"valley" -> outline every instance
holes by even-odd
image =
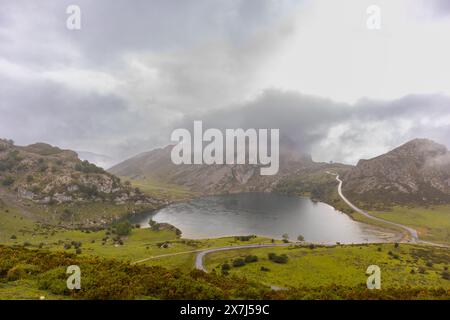
[[[160,277],[160,271],[192,284],[197,281],[208,288],[203,298],[214,292],[222,297],[253,298],[371,298],[448,298],[450,287],[448,268],[450,262],[449,249],[422,244],[399,243],[409,236],[397,223],[418,230],[419,239],[448,245],[450,228],[448,224],[450,207],[446,202],[445,171],[433,170],[432,178],[422,178],[410,191],[428,196],[429,201],[407,202],[411,195],[381,201],[379,195],[371,197],[370,183],[363,182],[364,187],[356,187],[356,181],[369,181],[374,178],[350,180],[359,168],[341,164],[315,163],[308,156],[291,153],[281,147],[280,172],[273,176],[260,176],[252,165],[206,166],[202,165],[174,166],[166,160],[171,148],[152,151],[114,167],[108,172],[78,158],[70,152],[43,144],[19,148],[5,139],[0,152],[1,167],[0,176],[0,250],[4,252],[0,266],[0,299],[37,299],[42,296],[47,299],[92,298],[124,298],[167,297],[156,291],[141,291],[128,288],[132,282],[141,277],[144,269],[155,277]],[[249,193],[260,198],[252,200],[262,206],[239,208],[256,214],[266,210],[270,220],[276,218],[282,207],[273,206],[268,194],[283,200],[283,206],[299,197],[308,197],[312,207],[319,208],[328,204],[371,229],[389,236],[377,244],[367,240],[345,241],[321,241],[320,229],[314,239],[307,231],[284,235],[288,228],[281,228],[268,237],[250,236],[252,230],[227,236],[185,237],[182,231],[162,220],[133,222],[132,217],[154,212],[164,212],[167,208],[194,205],[198,200],[221,195],[227,199],[216,211],[230,206],[235,209],[241,196]],[[99,268],[104,272],[102,279],[110,272],[103,268],[104,263],[119,268],[132,268],[132,275],[120,280],[128,289],[108,291],[106,287],[96,290],[92,287],[93,270]],[[71,293],[61,287],[65,280],[64,261],[79,261],[87,266],[90,281],[80,293]],[[383,289],[379,294],[365,291],[365,269],[372,264],[378,264],[383,269]],[[339,195],[337,178],[328,172],[342,175],[344,194],[373,216],[384,220],[375,221],[365,216],[347,204]],[[199,253],[212,250],[201,258],[209,276],[200,276],[195,269]],[[58,261],[52,271],[37,261],[37,257]],[[249,291],[228,291],[238,279]],[[438,189],[420,188],[428,179]],[[186,291],[177,297],[200,297]],[[47,283],[44,277],[50,277],[59,287]],[[214,250],[234,247],[239,250]],[[209,212],[201,219],[206,223]],[[294,210],[307,210],[302,206]],[[398,182],[388,182],[398,187]],[[251,201],[244,197],[242,203]],[[321,219],[331,222],[330,217]],[[428,165],[430,160],[422,159]]]

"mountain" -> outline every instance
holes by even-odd
[[[148,179],[159,182],[180,185],[204,194],[213,194],[256,191],[273,192],[311,196],[316,199],[335,204],[337,199],[335,178],[325,172],[338,172],[344,181],[343,190],[348,197],[365,208],[390,206],[398,204],[415,204],[424,205],[450,203],[450,154],[446,147],[430,140],[422,139],[415,139],[385,154],[369,160],[360,160],[356,166],[338,164],[318,163],[313,161],[310,156],[299,153],[288,147],[280,148],[280,171],[274,176],[260,176],[258,166],[251,165],[174,165],[170,158],[171,146],[143,153],[116,165],[108,170],[113,174],[131,179],[144,181]]]
[[[27,146],[15,146],[12,141],[0,139],[0,200],[25,210],[32,211],[48,211],[62,219],[58,222],[63,222],[68,216],[73,220],[75,214],[81,217],[85,213],[90,213],[86,218],[90,224],[96,224],[110,220],[115,216],[125,214],[131,210],[157,207],[161,202],[144,194],[138,189],[133,187],[128,183],[122,183],[119,178],[87,161],[81,161],[74,151],[65,150],[43,143],[38,143]],[[31,206],[34,210],[29,210],[25,208]],[[97,208],[100,203],[101,209]]]
[[[280,146],[280,166],[277,174],[270,176],[264,176],[260,175],[259,165],[176,165],[172,163],[170,156],[173,145],[140,154],[121,163],[109,169],[109,172],[119,176],[137,180],[145,180],[149,179],[160,182],[184,186],[191,190],[205,194],[214,194],[257,191],[264,192],[278,191],[281,182],[292,179],[307,173],[326,170],[337,166],[324,163],[315,163],[310,156],[294,151],[295,149],[285,146]]]
[[[403,204],[407,203],[424,204],[450,203],[450,153],[446,147],[430,140],[424,139],[415,139],[385,154],[369,160],[360,160],[356,166],[343,175],[344,182],[343,191],[349,198],[369,206]]]

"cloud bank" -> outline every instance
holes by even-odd
[[[450,11],[446,1],[400,0],[347,0],[331,2],[327,0],[249,0],[135,1],[79,0],[75,2],[66,0],[18,1],[0,0],[0,136],[13,139],[20,144],[44,141],[66,148],[106,155],[117,161],[168,143],[171,131],[178,127],[190,127],[194,118],[214,127],[253,127],[281,128],[283,135],[304,152],[311,153],[315,160],[353,163],[359,159],[374,156],[412,138],[421,137],[433,139],[449,146],[450,44],[448,37],[450,26]],[[382,30],[375,32],[366,29],[366,7],[371,4],[378,4],[382,11]],[[82,12],[82,29],[74,32],[66,29],[66,9],[69,4],[78,4]]]

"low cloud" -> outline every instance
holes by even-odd
[[[333,161],[353,164],[362,158],[371,158],[415,138],[431,138],[450,147],[450,98],[442,95],[413,95],[392,101],[361,100],[355,104],[339,103],[323,98],[276,90],[267,90],[252,102],[223,110],[218,110],[201,115],[189,115],[178,125],[191,129],[193,120],[203,120],[205,128],[280,128],[281,139],[296,147],[299,152],[311,154],[316,161]]]

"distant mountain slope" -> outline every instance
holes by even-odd
[[[343,190],[349,198],[357,200],[370,206],[401,204],[408,203],[427,204],[450,203],[450,154],[446,147],[430,140],[422,139],[415,139],[385,154],[369,160],[360,160],[357,165],[343,176],[344,182]]]
[[[73,211],[81,212],[82,208],[98,204],[104,205],[103,209],[92,212],[91,220],[97,217],[100,211],[108,215],[107,206],[114,207],[126,207],[130,208],[158,206],[158,201],[144,194],[129,184],[121,182],[119,178],[86,161],[81,161],[75,152],[68,150],[64,150],[42,143],[38,143],[23,147],[14,145],[12,141],[0,139],[0,198],[8,199],[13,204],[28,203],[43,207],[51,207],[55,209],[59,206],[65,208],[62,213],[69,214],[69,206],[73,207]]]
[[[113,167],[108,171],[114,174],[120,176],[128,177],[132,179],[144,180],[149,178],[162,182],[185,186],[192,190],[206,194],[260,191],[267,192],[275,191],[280,183],[285,180],[307,172],[328,168],[332,165],[321,163],[317,163],[312,160],[310,156],[301,154],[293,151],[289,148],[285,147],[280,148],[280,168],[278,174],[271,176],[260,176],[259,165],[176,165],[171,162],[170,153],[173,146],[167,146],[167,147],[140,154]]]

